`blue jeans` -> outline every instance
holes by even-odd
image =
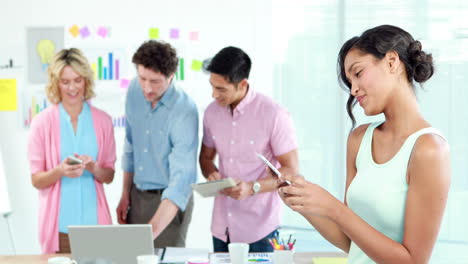
[[[265,237],[257,241],[250,244],[249,245],[249,252],[273,252],[274,250],[268,240],[278,235],[278,230],[274,230],[273,232],[269,234]],[[228,252],[228,245],[230,242],[229,234],[227,238],[227,243],[213,236],[213,244],[214,252]]]

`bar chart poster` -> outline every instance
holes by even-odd
[[[27,96],[26,95],[23,101],[23,126],[25,127],[29,127],[34,117],[47,108],[50,104],[47,99],[45,95],[38,94]]]
[[[120,87],[116,89],[117,83],[106,82],[98,84],[99,88],[99,93],[96,97],[91,100],[91,104],[105,112],[111,116],[114,128],[124,128],[126,123],[125,110],[126,90],[122,90]]]
[[[124,116],[113,116],[112,118],[113,126],[116,128],[124,128],[126,123],[126,117]]]
[[[98,81],[107,80],[120,80],[125,72],[126,67],[127,63],[128,65],[126,56],[124,56],[125,53],[118,50],[109,50],[101,49],[103,50],[98,50],[84,51],[89,60],[89,62],[94,73],[95,80],[100,80]]]

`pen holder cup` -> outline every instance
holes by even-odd
[[[294,256],[294,252],[291,250],[275,250],[273,254],[273,264],[292,264],[293,262]]]

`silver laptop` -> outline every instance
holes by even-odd
[[[152,226],[148,224],[146,225],[104,225],[82,226],[68,226],[72,257],[80,264],[137,264],[136,256],[143,255],[154,254],[152,234]]]

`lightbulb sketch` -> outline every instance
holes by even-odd
[[[36,50],[38,55],[39,55],[42,65],[42,69],[43,71],[47,70],[47,68],[52,59],[53,55],[55,54],[56,48],[54,42],[48,39],[43,39],[38,42]]]

